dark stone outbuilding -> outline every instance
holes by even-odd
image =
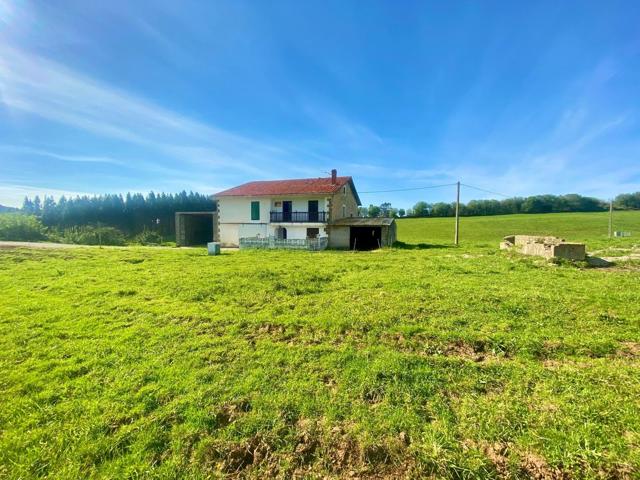
[[[352,217],[339,219],[329,223],[327,227],[329,231],[329,248],[363,250],[370,250],[393,245],[396,241],[396,223],[394,218],[371,218]]]
[[[176,241],[176,246],[182,246],[205,245],[209,242],[217,241],[217,212],[213,211],[207,212],[175,212]]]

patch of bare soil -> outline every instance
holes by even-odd
[[[496,442],[496,443],[485,445],[483,451],[496,470],[497,475],[501,478],[510,478],[510,473],[508,461],[508,445],[503,443]]]
[[[582,361],[570,359],[564,359],[560,360],[554,359],[547,359],[542,361],[542,365],[546,368],[550,370],[557,370],[565,367],[582,368],[587,368],[595,366],[592,361],[586,360]]]
[[[298,435],[292,463],[297,466],[292,476],[296,478],[345,478],[380,479],[396,479],[411,478],[410,473],[413,466],[413,460],[407,461],[407,449],[410,444],[409,436],[404,432],[393,438],[385,438],[374,444],[365,446],[361,445],[349,430],[348,425],[335,426],[329,429],[323,424],[306,420],[302,420],[297,423]]]
[[[353,434],[348,424],[331,427],[324,421],[314,421],[302,419],[292,426],[295,439],[293,449],[289,446],[283,447],[280,441],[265,438],[257,435],[243,442],[217,442],[209,446],[204,452],[201,461],[212,473],[216,472],[228,478],[352,478],[375,480],[416,478],[415,464],[407,449],[411,443],[409,437],[404,431],[395,437],[386,437],[371,445],[362,445]]]
[[[259,437],[257,436],[244,443],[232,445],[224,452],[223,458],[219,465],[221,471],[225,473],[237,473],[252,465],[258,465],[267,458],[271,450],[269,445]]]
[[[473,344],[460,340],[444,344],[434,343],[432,339],[415,336],[408,340],[400,333],[396,333],[383,336],[382,339],[385,343],[403,352],[412,353],[423,356],[436,356],[440,355],[450,357],[454,357],[477,362],[484,362],[499,361],[510,358],[505,354],[497,354],[482,343]]]
[[[198,464],[213,472],[219,472],[225,474],[230,478],[238,478],[243,477],[246,472],[250,467],[259,465],[268,457],[271,450],[269,443],[259,436],[256,436],[244,442],[217,442],[207,446],[201,453],[196,460]]]
[[[617,355],[622,357],[631,358],[640,358],[640,342],[621,342],[621,348],[618,350]]]
[[[242,400],[240,401],[226,404],[222,406],[216,411],[214,412],[213,417],[214,424],[216,428],[223,428],[232,423],[243,414],[251,410],[251,406],[249,402]]]
[[[521,460],[520,468],[522,473],[535,480],[569,480],[570,478],[569,474],[556,467],[550,467],[544,458],[532,453],[527,453]]]
[[[486,456],[489,461],[493,466],[499,479],[526,478],[537,480],[570,480],[570,474],[559,467],[551,467],[544,458],[536,454],[529,452],[522,455],[514,455],[518,460],[514,462],[510,461],[513,452],[510,443],[497,442],[483,445],[479,448]],[[469,446],[477,447],[474,441],[466,441],[464,445]]]
[[[497,357],[490,352],[486,352],[483,348],[478,348],[462,341],[458,341],[447,345],[446,346],[444,352],[445,356],[452,356],[459,357],[476,362],[482,362]]]

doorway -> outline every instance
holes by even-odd
[[[282,203],[283,217],[283,221],[286,222],[291,222],[292,220],[292,201],[283,201]]]
[[[278,227],[276,230],[276,238],[279,240],[286,240],[287,238],[287,229],[283,227]]]
[[[308,221],[311,222],[318,222],[319,215],[318,214],[319,210],[318,205],[318,200],[309,200],[308,203]]]
[[[366,227],[350,227],[350,249],[355,250],[372,250],[380,248],[382,244],[382,227],[372,227],[368,226]]]

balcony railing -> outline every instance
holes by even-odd
[[[270,211],[270,222],[280,222],[285,223],[289,222],[294,223],[326,223],[327,219],[327,212],[322,211],[316,212],[301,212],[297,211],[291,212],[282,212]]]

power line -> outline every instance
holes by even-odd
[[[373,191],[367,191],[359,192],[360,194],[381,193],[398,192],[409,191],[429,189],[434,188],[438,188],[450,186],[455,186],[457,183],[450,183],[448,184],[434,185],[428,186],[408,188],[398,189],[383,190]]]
[[[497,192],[484,189],[474,186],[467,184],[460,184],[466,187],[470,188],[487,193],[488,193],[501,196],[506,198],[510,198],[511,196]]]

